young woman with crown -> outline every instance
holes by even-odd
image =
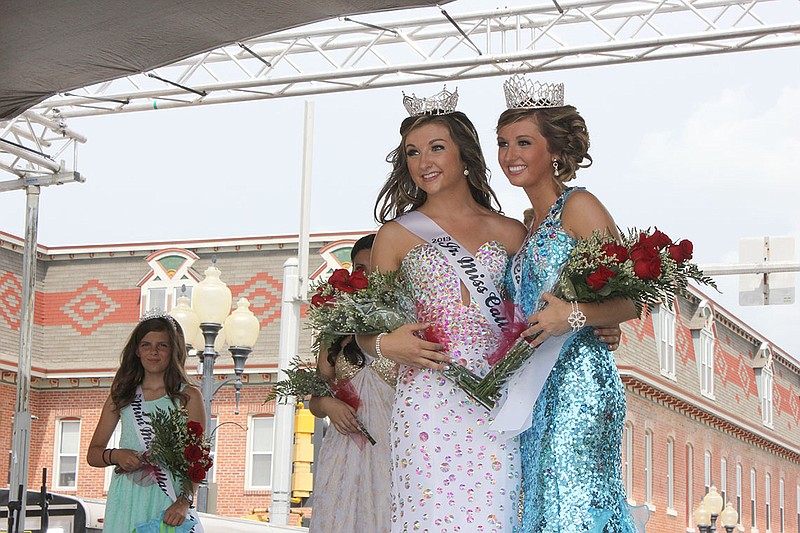
[[[108,493],[103,530],[115,533],[138,531],[135,527],[150,528],[152,520],[161,519],[168,526],[180,526],[179,531],[201,533],[203,529],[193,507],[193,496],[181,494],[181,485],[168,470],[148,465],[153,470],[156,483],[139,482],[136,473],[145,467],[141,453],[147,450],[153,432],[146,414],[156,409],[169,410],[182,406],[187,410],[189,420],[205,425],[205,411],[201,392],[191,381],[184,369],[186,350],[184,338],[177,321],[165,313],[152,312],[145,315],[135,327],[122,351],[120,368],[116,372],[87,453],[87,462],[92,466],[101,468],[116,467]],[[118,422],[122,424],[119,448],[106,448]]]
[[[444,91],[432,98],[404,97],[410,115],[400,126],[401,144],[386,158],[393,168],[376,202],[376,219],[384,224],[378,232],[372,255],[372,266],[384,272],[399,270],[407,291],[416,308],[419,322],[380,336],[358,336],[361,349],[393,359],[401,364],[390,424],[392,483],[391,532],[513,532],[518,524],[520,470],[517,440],[505,442],[485,430],[489,412],[438,372],[453,358],[480,375],[489,370],[485,356],[497,340],[498,332],[476,296],[473,284],[464,282],[462,265],[469,264],[479,271],[486,291],[498,291],[509,253],[518,250],[527,232],[521,223],[501,215],[494,193],[488,185],[488,174],[475,127],[466,115],[455,110],[457,92]]]
[[[547,377],[537,397],[525,379],[511,383],[527,404],[527,410],[507,399],[491,426],[506,438],[520,433],[524,493],[522,531],[528,533],[618,532],[633,533],[646,522],[646,508],[636,509],[637,517],[644,510],[644,520],[635,519],[628,505],[621,478],[621,445],[626,406],[624,390],[611,352],[589,327],[611,326],[638,316],[631,300],[614,300],[600,304],[571,304],[548,294],[576,242],[599,230],[619,238],[613,218],[597,198],[584,189],[565,186],[579,169],[590,166],[589,137],[584,120],[574,106],[564,105],[563,85],[531,83],[523,77],[514,76],[504,84],[508,109],[501,114],[497,123],[498,161],[510,183],[525,190],[535,215],[526,240],[509,264],[505,282],[508,291],[527,316],[531,327],[522,334],[532,336],[539,335],[535,343],[549,342],[554,356],[549,360],[541,354],[531,364],[530,375],[541,374]],[[508,389],[507,398],[514,397],[515,391]]]

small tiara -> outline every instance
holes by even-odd
[[[506,101],[507,109],[530,109],[560,107],[564,105],[564,83],[558,83],[550,84],[548,83],[532,82],[521,75],[514,75],[503,83],[504,90]]]
[[[139,323],[154,319],[166,319],[173,327],[177,332],[177,323],[176,319],[164,311],[159,308],[154,308],[149,310],[140,318]]]
[[[410,116],[433,115],[443,115],[455,112],[458,100],[457,88],[452,92],[448,91],[445,86],[442,91],[430,97],[425,98],[416,96],[413,92],[410,97],[403,92],[403,103]]]

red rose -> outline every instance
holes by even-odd
[[[357,290],[365,289],[368,285],[368,281],[362,269],[358,269],[350,275],[349,282],[350,286]]]
[[[622,262],[628,259],[628,251],[625,246],[614,243],[605,243],[601,248],[607,257],[615,262]]]
[[[616,275],[616,273],[606,267],[601,265],[597,270],[586,278],[586,281],[590,288],[596,291],[600,290],[606,285],[607,281]]]
[[[682,263],[687,260],[692,259],[693,251],[693,243],[686,238],[678,243],[669,247],[668,251],[671,258],[678,263]]]
[[[203,429],[202,425],[198,422],[194,421],[190,421],[187,423],[187,427],[189,434],[194,435],[203,435]]]
[[[644,241],[658,249],[662,249],[672,243],[671,239],[664,233],[656,229],[654,233],[650,236],[645,239]]]
[[[201,482],[206,476],[206,470],[199,464],[192,464],[188,469],[187,473],[192,482],[197,483]]]
[[[311,299],[311,305],[314,307],[321,307],[325,305],[328,301],[328,298],[322,296],[322,295],[318,294],[314,294]]]
[[[634,262],[634,271],[637,277],[644,279],[658,279],[661,274],[661,258],[657,256],[650,259],[642,259]]]
[[[634,261],[647,260],[651,260],[658,257],[658,250],[654,247],[646,243],[641,244],[637,244],[632,247],[630,253],[630,259]]]
[[[184,455],[187,460],[191,462],[197,461],[202,458],[203,454],[202,450],[199,446],[195,445],[191,445],[186,447],[184,451]]]
[[[331,275],[328,280],[328,283],[336,289],[346,292],[352,292],[352,289],[349,284],[349,280],[350,276],[349,272],[345,269],[336,269]],[[351,289],[351,290],[346,290],[345,288]]]

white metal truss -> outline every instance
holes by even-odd
[[[552,2],[531,6],[463,14],[430,8],[341,19],[277,33],[224,47],[151,71],[54,96],[7,124],[0,123],[0,168],[24,176],[23,165],[54,172],[41,157],[27,157],[26,148],[45,153],[55,131],[70,145],[81,139],[72,137],[63,122],[66,118],[329,93],[502,75],[520,71],[535,72],[794,46],[800,44],[800,3],[795,0],[633,0],[625,1]],[[34,122],[54,121],[49,137],[32,132]],[[9,146],[4,139],[24,147]]]

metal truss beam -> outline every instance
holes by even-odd
[[[14,135],[16,144],[33,144],[29,127],[33,115],[56,119],[330,93],[503,75],[519,71],[537,72],[794,46],[800,45],[800,4],[794,0],[632,0],[624,1],[577,1],[554,3],[460,15],[431,8],[342,19],[273,34],[211,51],[152,71],[107,82],[50,98],[8,125],[0,124],[1,140]],[[18,169],[0,158],[0,169]],[[0,142],[0,156],[6,147]]]

